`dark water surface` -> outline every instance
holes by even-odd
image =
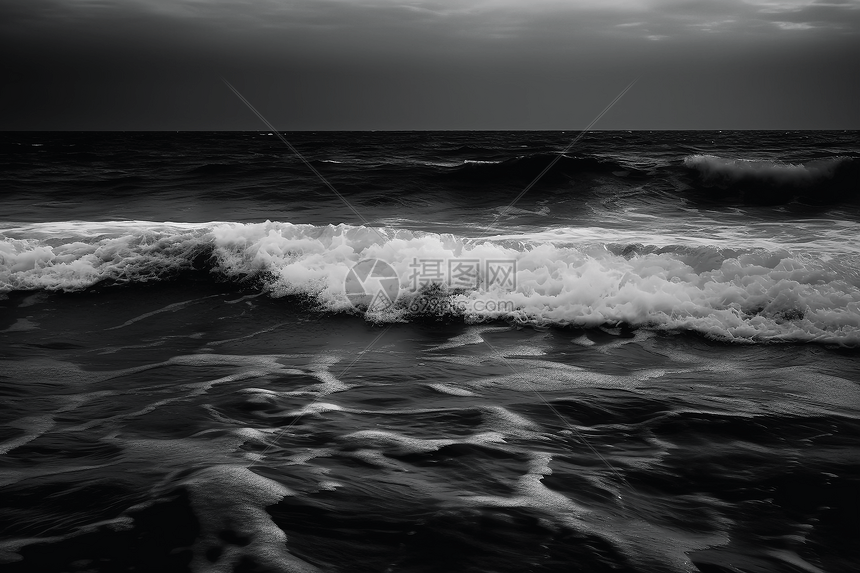
[[[505,208],[576,133],[299,133],[286,136],[364,218],[363,222],[274,137],[259,133],[7,133],[0,135],[0,508],[0,561],[3,571],[554,571],[850,572],[860,565],[860,271],[860,141],[856,132],[604,132],[588,134],[512,209]],[[396,272],[397,300],[389,307],[356,308],[348,290],[350,268],[367,258],[383,261]],[[513,265],[513,283],[498,285],[484,277],[469,288],[454,283],[449,260]],[[429,274],[428,260],[447,272],[418,288],[409,271]]]

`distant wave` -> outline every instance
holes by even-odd
[[[726,204],[734,202],[771,205],[781,205],[796,201],[811,205],[828,205],[860,202],[860,158],[843,156],[795,163],[700,154],[685,156],[682,161],[663,162],[636,156],[636,161],[609,153],[560,156],[551,152],[534,152],[511,157],[474,151],[453,159],[450,153],[442,153],[442,157],[381,156],[368,159],[340,156],[308,160],[347,195],[364,193],[367,189],[387,188],[389,182],[407,180],[440,193],[453,193],[459,197],[463,191],[507,186],[524,187],[554,162],[551,170],[544,174],[538,187],[530,192],[532,196],[540,194],[542,189],[569,190],[571,180],[587,183],[580,189],[590,189],[587,180],[608,177],[622,178],[628,182],[641,179],[658,182],[661,190],[657,193],[654,186],[639,188],[637,194],[653,194],[658,201],[669,186],[689,197]],[[226,182],[252,181],[256,184],[284,187],[286,183],[301,186],[301,181],[314,178],[311,172],[299,159],[286,156],[276,161],[267,156],[250,161],[226,160],[190,166],[178,174],[177,184],[204,189]],[[116,172],[94,179],[74,179],[76,188],[135,190],[151,185],[167,185],[172,175],[166,175],[155,181],[133,173]],[[415,191],[402,185],[387,192],[396,195],[402,187],[407,197]]]
[[[465,144],[453,148],[441,150],[439,154],[455,157],[478,157],[482,158],[493,157],[498,157],[509,154],[509,150],[504,147],[486,146],[474,144]]]
[[[599,245],[561,246],[544,242],[471,242],[463,237],[380,228],[389,240],[383,242],[375,229],[344,225],[313,226],[274,222],[183,224],[136,222],[80,223],[41,223],[8,228],[0,236],[0,293],[23,290],[77,291],[99,284],[137,284],[171,279],[191,271],[210,278],[262,285],[271,296],[300,295],[328,312],[354,312],[342,286],[351,267],[361,259],[376,258],[388,262],[400,276],[401,295],[394,307],[368,317],[378,321],[400,321],[427,318],[426,313],[410,311],[410,302],[428,293],[449,303],[442,315],[471,322],[498,319],[530,324],[590,327],[621,324],[665,330],[688,330],[731,341],[812,341],[860,346],[860,285],[854,264],[776,250],[720,251],[713,248],[648,249],[641,246],[609,248]],[[417,259],[442,261],[461,259],[516,261],[515,286],[509,289],[483,288],[448,289],[443,283],[419,295],[409,289],[410,273]],[[488,301],[505,301],[505,310],[494,310]],[[480,311],[458,312],[463,306],[484,308]]]
[[[733,159],[710,155],[691,155],[684,159],[685,167],[697,174],[700,181],[707,186],[740,193],[750,202],[784,203],[796,198],[816,205],[860,197],[860,158],[846,157],[835,157],[796,164],[765,160]]]
[[[467,159],[461,165],[446,170],[440,174],[445,177],[468,183],[473,182],[489,183],[499,181],[503,182],[514,181],[527,182],[533,179],[555,160],[553,167],[544,177],[544,182],[568,178],[582,173],[608,173],[622,171],[629,173],[636,170],[610,159],[587,156],[572,156],[549,153],[535,153],[501,160]]]
[[[544,152],[506,157],[497,155],[485,156],[478,154],[449,158],[447,154],[443,154],[443,158],[425,158],[379,157],[370,162],[349,162],[348,170],[361,171],[365,175],[393,173],[401,176],[404,170],[415,175],[436,176],[467,181],[478,179],[486,181],[515,178],[533,178],[554,161],[558,159],[550,175],[569,174],[585,172],[606,172],[629,169],[612,160],[587,156],[569,156]],[[328,163],[327,169],[338,168],[343,161],[327,159],[320,161],[315,160],[310,162],[319,168]]]

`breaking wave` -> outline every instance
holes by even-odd
[[[849,157],[834,157],[795,164],[768,160],[733,159],[710,155],[691,155],[684,159],[684,166],[696,174],[704,185],[742,193],[749,201],[783,203],[795,198],[807,202],[820,204],[860,198],[860,159]]]
[[[315,226],[268,222],[248,224],[226,222],[198,224],[131,222],[85,223],[39,223],[8,228],[0,235],[0,293],[25,290],[78,291],[100,284],[135,284],[173,279],[193,270],[208,278],[261,285],[273,298],[298,294],[327,312],[356,312],[343,287],[351,266],[365,258],[386,261],[398,273],[400,294],[392,307],[365,315],[373,321],[402,321],[428,319],[427,312],[409,310],[415,297],[435,297],[448,303],[435,306],[434,319],[456,319],[471,322],[500,319],[526,324],[589,327],[606,325],[674,331],[692,331],[719,339],[746,342],[769,341],[813,341],[851,346],[860,345],[860,279],[855,256],[827,257],[776,249],[723,249],[712,246],[628,247],[598,243],[558,244],[544,240],[473,240],[455,235],[344,225]],[[480,282],[466,287],[453,281],[451,261],[503,262],[513,271],[507,284]],[[440,261],[434,281],[416,281],[417,265],[423,261]]]

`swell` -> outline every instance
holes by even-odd
[[[785,162],[774,160],[733,158],[702,154],[688,155],[679,162],[637,157],[636,161],[609,154],[560,155],[550,152],[534,152],[515,156],[492,150],[458,149],[448,154],[426,158],[382,158],[374,160],[312,160],[311,165],[330,176],[349,195],[363,194],[367,189],[382,188],[389,195],[407,197],[413,193],[415,185],[443,193],[455,200],[462,197],[462,192],[474,189],[498,189],[509,186],[523,187],[550,166],[530,195],[535,196],[548,189],[577,193],[570,182],[580,185],[594,177],[610,177],[629,183],[641,180],[676,181],[675,192],[688,198],[710,200],[725,204],[781,205],[796,202],[808,205],[854,204],[860,200],[860,158],[845,156],[824,157],[804,162]],[[307,176],[307,168],[294,160],[273,162],[266,158],[248,163],[212,163],[193,168],[184,177],[205,186],[215,177],[236,180],[274,181]],[[660,200],[659,194],[650,187],[639,192]],[[402,181],[410,184],[392,187],[389,181]]]
[[[483,205],[499,191],[515,195],[552,164],[551,168],[529,193],[525,201],[545,199],[548,193],[613,199],[619,186],[649,202],[675,202],[678,196],[690,201],[724,205],[742,204],[781,205],[798,202],[804,205],[860,204],[860,158],[849,134],[821,133],[808,136],[766,133],[728,134],[667,132],[643,134],[613,133],[589,135],[563,156],[557,153],[571,140],[559,134],[351,134],[331,135],[295,134],[297,145],[308,161],[347,197],[384,194],[387,202],[411,201],[416,195],[443,197],[446,202]],[[248,193],[288,202],[325,189],[308,167],[273,137],[262,134],[211,134],[62,134],[12,135],[19,142],[1,141],[0,182],[9,195],[76,201],[92,198],[163,195],[173,197],[192,192],[206,198],[245,198]]]
[[[193,271],[207,280],[251,282],[276,298],[292,295],[306,298],[321,311],[360,314],[373,321],[460,320],[471,322],[502,320],[527,324],[587,327],[624,325],[668,331],[692,331],[716,338],[741,342],[776,341],[812,341],[853,346],[860,344],[860,279],[856,272],[856,256],[827,257],[781,250],[679,246],[608,245],[585,241],[574,245],[532,240],[512,241],[471,240],[453,235],[342,225],[316,226],[274,222],[254,223],[159,224],[142,222],[35,224],[7,229],[0,245],[0,293],[29,290],[77,292],[99,284],[137,284],[171,280]],[[398,275],[393,305],[363,312],[347,295],[346,283],[352,266],[365,259],[384,260]],[[491,282],[485,276],[465,285],[450,264],[465,261],[482,270],[490,262],[512,271],[507,282]],[[438,262],[436,276],[419,275],[423,261]]]
[[[739,198],[751,203],[782,204],[794,201],[815,205],[820,205],[847,202],[856,202],[860,197],[860,158],[843,156],[824,158],[803,162],[790,163],[770,160],[736,159],[710,155],[689,155],[684,160],[684,166],[691,175],[697,187],[709,190],[722,199]]]

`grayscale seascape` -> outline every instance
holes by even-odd
[[[860,1],[472,0],[7,0],[0,8],[0,476],[0,570],[4,573],[568,573],[853,573],[860,570],[860,102]]]

